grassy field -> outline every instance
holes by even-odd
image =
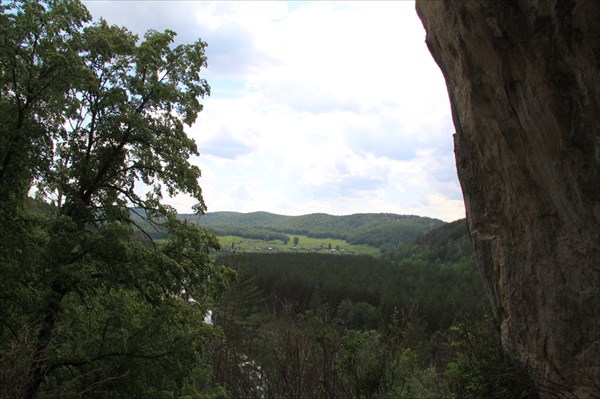
[[[380,255],[379,249],[365,245],[352,245],[347,243],[343,240],[326,238],[315,238],[299,235],[289,235],[290,239],[287,245],[279,240],[270,240],[270,241],[251,239],[235,236],[219,236],[219,241],[221,245],[222,251],[253,252],[280,252],[285,251],[308,252],[319,252],[337,254],[356,254],[377,256]],[[294,237],[298,237],[298,246],[294,247]]]

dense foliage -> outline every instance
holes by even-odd
[[[270,230],[241,226],[237,227],[214,226],[212,227],[206,227],[207,230],[218,236],[234,236],[252,239],[268,241],[273,240],[279,240],[284,244],[288,244],[291,238],[286,234],[281,233]]]
[[[206,66],[205,43],[173,46],[174,32],[148,32],[141,40],[124,28],[108,25],[104,20],[93,24],[85,7],[78,0],[3,1],[0,5],[0,237],[0,398],[58,398],[81,397],[139,398],[194,397],[212,393],[203,380],[207,373],[202,350],[214,331],[202,322],[208,301],[226,286],[229,272],[210,263],[209,251],[219,246],[214,236],[177,219],[174,210],[161,204],[162,194],[186,193],[195,198],[198,212],[205,209],[198,181],[200,171],[187,160],[197,152],[194,142],[184,133],[184,126],[192,124],[202,107],[198,100],[210,91],[200,72]],[[155,245],[137,226],[129,208],[145,209],[144,218],[148,224],[159,223],[169,234],[164,244]],[[149,188],[144,196],[140,183]],[[34,192],[36,201],[27,197]]]
[[[472,245],[467,230],[466,219],[462,219],[443,225],[417,238],[415,242],[390,249],[384,253],[385,257],[393,262],[398,262],[415,256],[430,263],[453,263],[472,256]]]
[[[239,281],[216,306],[213,321],[224,330],[224,337],[213,345],[211,351],[216,380],[225,385],[233,398],[505,398],[537,398],[536,394],[526,372],[514,364],[501,349],[498,327],[491,318],[478,276],[469,257],[461,257],[457,262],[429,261],[431,253],[441,249],[430,241],[399,250],[412,255],[402,259],[390,257],[390,261],[364,256],[338,256],[319,254],[248,254],[228,255],[218,260],[238,270]],[[450,234],[452,229],[435,233],[447,247],[463,239]]]
[[[252,277],[254,283],[268,299],[268,305],[274,307],[281,301],[293,305],[296,312],[305,312],[315,303],[322,303],[336,309],[345,299],[357,303],[364,303],[378,310],[387,322],[394,309],[400,309],[414,307],[419,309],[421,319],[428,332],[447,329],[460,312],[482,315],[487,306],[479,278],[473,269],[473,264],[466,259],[461,262],[445,265],[432,264],[424,261],[411,260],[400,267],[370,256],[337,255],[331,256],[314,253],[299,254],[289,253],[275,253],[271,254],[247,253],[219,258],[216,263],[224,264]]]

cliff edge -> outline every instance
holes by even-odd
[[[530,369],[542,398],[600,398],[600,22],[600,2],[592,0],[541,0],[497,1],[493,0],[441,1],[417,0],[417,11],[427,31],[426,43],[446,78],[455,128],[455,150],[458,173],[465,200],[468,224],[479,270],[483,276],[495,316],[501,323],[505,349]]]

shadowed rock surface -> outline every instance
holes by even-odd
[[[600,398],[600,21],[600,2],[592,0],[522,1],[467,0],[417,1],[417,11],[427,31],[427,45],[446,78],[454,119],[456,163],[465,199],[468,223],[478,267],[484,278],[494,313],[501,323],[504,347],[530,369],[542,397],[577,398]]]

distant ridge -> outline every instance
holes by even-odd
[[[303,235],[315,238],[332,238],[341,239],[351,244],[364,244],[383,249],[405,243],[412,242],[424,234],[446,223],[438,219],[410,215],[401,215],[389,213],[359,213],[351,215],[337,216],[321,213],[316,213],[299,216],[287,216],[264,212],[241,213],[237,212],[211,212],[201,216],[190,214],[183,214],[179,217],[195,222],[218,235],[239,235],[244,236],[252,233],[263,234],[270,232],[278,234]]]

